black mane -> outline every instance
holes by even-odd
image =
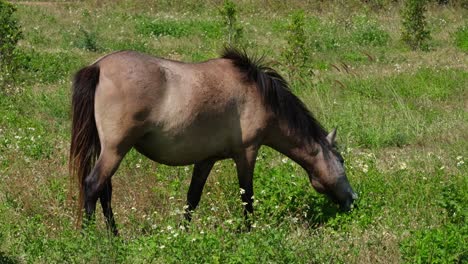
[[[323,127],[314,117],[301,100],[292,93],[286,80],[272,68],[268,67],[263,64],[263,57],[257,58],[253,58],[248,56],[245,51],[241,51],[233,48],[226,48],[222,54],[222,58],[228,59],[232,60],[233,64],[245,75],[245,81],[254,82],[259,90],[265,103],[274,113],[280,119],[288,123],[292,133],[302,137],[309,141],[312,139],[323,146],[330,146],[326,139],[327,133]]]

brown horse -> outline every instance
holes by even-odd
[[[186,63],[153,57],[132,51],[121,51],[107,55],[77,72],[73,84],[72,108],[73,116],[70,157],[70,174],[78,179],[80,186],[79,190],[80,216],[84,207],[87,219],[92,219],[99,198],[109,228],[117,234],[111,206],[112,187],[111,179],[125,155],[132,147],[153,161],[173,166],[195,164],[187,198],[186,219],[190,221],[192,212],[198,205],[204,185],[215,162],[229,157],[235,161],[240,188],[244,190],[241,197],[245,205],[244,214],[252,213],[253,175],[257,152],[262,145],[266,145],[289,157],[305,169],[313,186],[318,192],[326,194],[344,210],[349,210],[353,201],[357,198],[346,177],[342,157],[334,148],[335,130],[328,134],[300,100],[291,92],[286,81],[273,69],[263,66],[261,60],[249,58],[245,53],[228,47],[220,58],[200,63]]]

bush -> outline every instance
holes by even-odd
[[[282,53],[288,63],[293,66],[299,67],[303,67],[306,63],[308,58],[306,48],[305,23],[305,15],[303,10],[299,10],[290,15],[290,23],[288,27],[288,34],[286,38],[288,44],[287,49]]]
[[[14,77],[12,74],[16,68],[15,63],[15,52],[18,41],[22,38],[22,33],[17,20],[14,16],[16,9],[13,5],[5,1],[0,0],[0,63],[0,92],[4,85],[12,81]]]
[[[227,38],[227,44],[230,46],[240,45],[243,38],[243,30],[242,26],[238,24],[237,19],[237,12],[238,14],[237,8],[234,2],[230,0],[225,0],[222,8],[219,12],[222,18],[225,27]]]
[[[430,33],[427,29],[427,23],[425,15],[427,0],[407,0],[405,3],[404,8],[402,12],[402,26],[403,24],[402,40],[410,46],[414,50],[419,49],[424,50],[428,50],[428,43],[427,43],[430,38]]]

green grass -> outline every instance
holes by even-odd
[[[25,37],[20,43],[18,61],[20,66],[14,86],[0,98],[0,263],[357,263],[462,263],[467,261],[468,243],[467,214],[468,195],[467,142],[468,118],[466,110],[468,78],[465,47],[466,11],[457,7],[446,8],[429,6],[433,46],[428,52],[410,51],[400,42],[399,8],[383,1],[385,8],[363,7],[361,1],[350,1],[344,6],[337,2],[307,3],[300,1],[239,2],[239,20],[249,53],[262,54],[290,81],[293,90],[328,129],[338,127],[339,147],[345,159],[348,177],[360,198],[351,213],[341,214],[335,205],[313,190],[304,171],[296,164],[267,147],[261,149],[255,170],[255,213],[253,231],[245,232],[237,179],[232,160],[215,164],[192,222],[185,231],[180,226],[192,167],[172,167],[155,164],[133,150],[126,157],[114,178],[114,209],[121,236],[115,239],[107,234],[99,207],[96,225],[82,232],[75,228],[74,201],[78,193],[70,189],[67,166],[70,131],[70,83],[73,72],[109,52],[121,49],[132,49],[175,60],[200,61],[218,56],[225,39],[218,5],[211,1],[201,4],[183,0],[154,2],[117,1],[99,5],[94,0],[81,3],[18,4],[18,15]],[[290,15],[298,7],[306,10],[304,19],[306,68],[296,69],[285,63],[283,55],[289,49],[287,40]]]

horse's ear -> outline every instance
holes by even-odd
[[[335,127],[327,136],[326,138],[327,140],[330,144],[330,145],[334,145],[335,143],[337,129]]]

